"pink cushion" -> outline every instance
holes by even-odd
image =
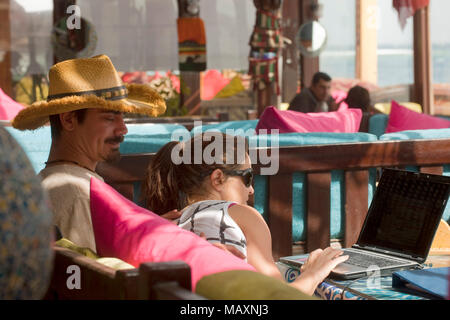
[[[334,112],[312,113],[303,113],[295,111],[285,111],[279,110],[274,107],[267,107],[261,116],[256,128],[257,133],[261,129],[279,129],[279,133],[286,133],[297,132],[301,133],[312,132],[328,132],[349,133],[358,132],[362,116],[362,111],[359,109],[354,109],[350,108]]]
[[[0,120],[12,120],[17,114],[19,112],[24,108],[24,106],[18,103],[11,98],[3,92],[1,88],[0,89]]]
[[[202,79],[201,96],[201,100],[212,100],[231,80],[224,77],[220,71],[213,69],[205,72]]]
[[[111,187],[98,179],[92,178],[91,182],[90,199],[91,213],[96,242],[97,252],[100,256],[116,257],[136,267],[145,262],[160,262],[182,260],[191,266],[192,287],[194,291],[198,280],[207,275],[228,270],[249,270],[256,271],[253,267],[242,260],[223,250],[217,248],[193,233],[182,229],[161,217],[137,205],[124,197]]]
[[[408,130],[432,129],[449,128],[450,126],[450,121],[441,118],[435,117],[429,115],[418,113],[398,104],[396,101],[391,101],[391,110],[387,126],[385,133],[389,133]]]

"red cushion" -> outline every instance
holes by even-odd
[[[124,197],[107,184],[92,177],[91,182],[90,199],[91,213],[96,242],[97,252],[100,256],[116,257],[136,267],[145,262],[160,262],[182,260],[191,266],[192,287],[194,291],[198,280],[207,275],[228,270],[255,270],[251,265],[227,252],[217,248],[193,233],[182,229],[163,218],[137,205]]]
[[[435,129],[446,128],[450,128],[450,121],[440,118],[420,113],[418,113],[398,104],[394,99],[391,103],[391,110],[387,126],[385,133],[389,133],[408,130]]]
[[[279,133],[287,133],[296,132],[300,133],[313,132],[328,132],[349,133],[358,132],[362,116],[362,110],[350,108],[334,112],[310,113],[305,113],[294,111],[285,111],[279,110],[274,107],[267,107],[261,116],[256,128],[256,133],[261,129],[279,129]]]

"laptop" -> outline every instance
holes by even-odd
[[[329,277],[333,279],[355,279],[372,275],[377,271],[380,276],[389,275],[396,270],[421,268],[427,257],[435,234],[449,197],[450,189],[450,177],[405,171],[393,169],[384,169],[361,231],[356,244],[349,248],[343,249],[345,255],[350,255],[349,259],[332,270]],[[281,262],[298,267],[302,266],[307,259],[307,255],[293,256],[279,258]]]

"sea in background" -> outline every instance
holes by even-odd
[[[407,49],[397,48],[378,49],[378,81],[377,85],[381,87],[401,84],[414,83],[413,58],[413,50],[408,48]],[[355,51],[351,50],[335,49],[328,49],[323,52],[320,57],[320,70],[329,74],[334,78],[355,78]],[[432,51],[432,67],[433,83],[450,83],[450,45],[442,45],[440,46],[433,46]]]

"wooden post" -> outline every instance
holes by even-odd
[[[12,83],[11,66],[11,32],[9,10],[10,12],[10,0],[0,0],[0,18],[1,24],[0,33],[0,87],[5,93],[11,97],[13,97]],[[4,56],[1,56],[2,52]]]
[[[200,105],[201,101],[200,90],[200,72],[190,71],[180,71],[180,81],[182,84],[180,92],[180,108],[185,105],[190,115],[199,115],[201,110]],[[178,0],[178,18],[187,17],[199,17],[199,11],[195,14],[188,11],[188,0]],[[188,90],[183,90],[184,87]]]
[[[72,5],[76,5],[76,0],[53,0],[53,26],[54,26],[62,19],[69,16],[66,11],[68,7]],[[57,56],[55,54],[54,57],[54,62],[55,64],[59,62],[60,62]]]
[[[281,86],[282,102],[290,102],[296,95],[299,84],[299,52],[296,41],[296,37],[299,27],[299,1],[283,1],[282,16],[283,17],[282,24],[283,36],[289,39],[293,43],[284,45],[282,57],[283,61]]]
[[[300,54],[300,85],[302,89],[310,85],[314,74],[320,70],[319,62],[319,57],[306,57]],[[315,19],[312,14],[311,7],[313,5],[318,5],[318,0],[300,0],[299,7],[300,7],[299,18],[299,25]]]
[[[416,11],[414,17],[414,71],[414,92],[413,97],[414,101],[420,104],[425,114],[434,114],[434,101],[432,85],[431,56],[430,34],[429,21],[429,8],[428,6],[424,8]]]
[[[378,75],[377,42],[377,0],[356,0],[356,59],[355,74],[356,78],[365,81],[376,84],[378,80]]]

